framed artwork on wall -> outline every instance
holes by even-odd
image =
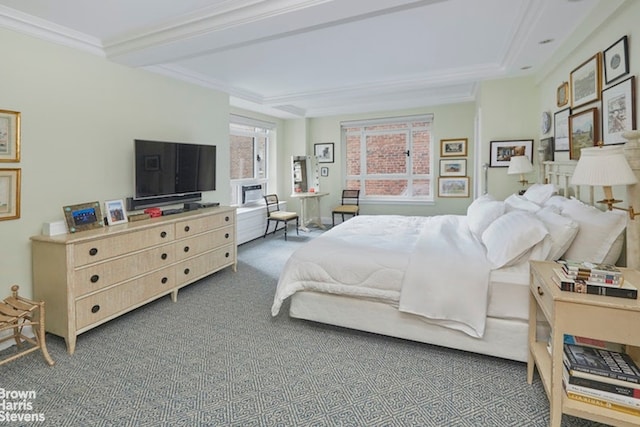
[[[108,225],[114,225],[118,224],[127,223],[128,220],[123,200],[121,199],[119,200],[113,200],[105,202],[105,207],[107,222]]]
[[[625,35],[604,51],[603,58],[604,65],[605,83],[609,84],[617,79],[629,73],[628,46],[628,37]]]
[[[318,163],[334,163],[334,143],[315,143],[314,146],[314,153],[318,160]]]
[[[20,162],[20,128],[21,124],[20,121],[21,113],[16,111],[4,110],[0,110],[0,162]]]
[[[569,83],[567,82],[563,82],[557,89],[557,105],[558,107],[562,107],[566,105],[569,101]]]
[[[621,136],[625,132],[636,128],[635,99],[635,76],[632,76],[610,87],[602,92],[602,140],[604,145],[625,143],[628,141]]]
[[[456,178],[442,177],[438,177],[438,197],[458,197],[460,198],[469,197],[469,177],[460,177]]]
[[[458,138],[456,139],[440,139],[440,157],[452,157],[467,156],[467,138]]]
[[[490,141],[490,167],[508,167],[512,156],[520,156],[524,155],[528,157],[531,162],[533,159],[533,139],[527,140],[516,140],[494,141]]]
[[[549,138],[542,139],[540,140],[540,144],[542,148],[544,148],[543,156],[543,160],[546,161],[553,161],[554,159],[555,148],[554,147],[554,137],[547,137]]]
[[[17,168],[13,168],[11,169],[0,169],[0,220],[10,220],[20,218],[21,169]]]
[[[570,107],[560,111],[559,111],[554,114],[554,148],[555,152],[565,152],[570,150],[569,142],[569,118],[571,111]]]
[[[466,176],[466,159],[440,159],[440,176]]]
[[[573,108],[600,100],[601,82],[601,54],[599,52],[570,72],[570,84],[571,108]]]
[[[322,177],[328,177],[329,175],[329,168],[325,166],[324,166],[320,168],[320,172]]]
[[[569,117],[570,152],[570,159],[577,160],[580,158],[580,151],[582,148],[595,146],[599,138],[597,113],[598,112],[597,108],[593,108],[574,114]]]

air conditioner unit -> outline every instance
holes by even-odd
[[[258,184],[254,185],[242,186],[242,205],[246,205],[257,204],[263,200],[263,193],[262,184]]]

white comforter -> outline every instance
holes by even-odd
[[[490,267],[482,245],[469,233],[465,216],[447,215],[427,217],[412,217],[391,215],[379,216],[359,215],[324,233],[296,251],[287,262],[279,280],[272,308],[272,315],[277,315],[284,300],[300,290],[331,293],[384,301],[397,306],[400,310],[423,316],[429,321],[460,330],[474,337],[483,337],[486,316]]]

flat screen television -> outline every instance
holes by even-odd
[[[134,144],[134,156],[135,160],[134,175],[134,181],[135,190],[131,208],[163,205],[187,201],[196,201],[201,200],[201,193],[205,191],[212,191],[216,189],[216,145],[210,145],[135,139]]]

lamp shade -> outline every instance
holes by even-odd
[[[527,156],[512,156],[509,163],[507,174],[511,175],[516,174],[523,174],[531,172],[534,170],[531,162]]]
[[[623,151],[622,146],[601,146],[597,147],[587,147],[581,149],[581,155],[571,179],[572,184],[577,185],[604,186],[629,185],[638,182],[637,178],[631,169]]]

